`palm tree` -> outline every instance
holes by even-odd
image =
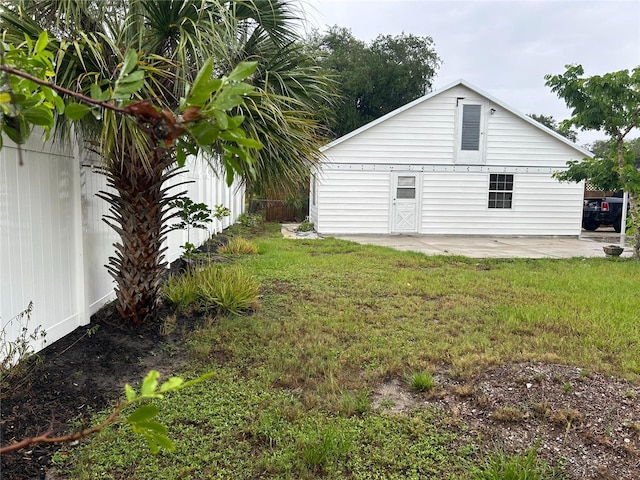
[[[0,27],[18,40],[25,32],[35,38],[41,29],[48,29],[57,40],[58,62],[57,83],[87,92],[97,84],[102,88],[110,82],[129,48],[140,52],[137,66],[145,71],[145,87],[137,94],[139,99],[152,99],[159,108],[174,111],[199,68],[213,56],[217,74],[229,73],[240,61],[253,60],[258,62],[258,69],[251,80],[256,88],[239,110],[246,118],[243,128],[266,147],[257,154],[255,165],[238,165],[244,180],[252,185],[259,181],[272,188],[287,187],[300,181],[315,156],[321,139],[314,116],[315,106],[329,98],[329,85],[301,52],[295,30],[296,18],[292,0],[258,0],[252,1],[188,0],[115,0],[108,2],[83,2],[47,0],[24,0],[0,13]],[[161,245],[167,232],[165,224],[169,202],[173,199],[162,186],[174,173],[176,161],[174,149],[162,149],[130,118],[105,111],[100,119],[86,116],[77,128],[80,137],[99,151],[109,183],[117,193],[103,193],[102,197],[110,203],[110,214],[105,220],[120,234],[115,256],[109,259],[108,270],[115,280],[119,312],[123,319],[136,323],[149,322],[155,319],[165,264]],[[61,122],[58,131],[64,134],[69,129]]]

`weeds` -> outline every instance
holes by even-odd
[[[34,353],[33,342],[40,340],[45,341],[46,331],[39,325],[32,330],[28,329],[33,309],[33,302],[30,302],[27,308],[2,326],[0,330],[0,391],[5,395],[15,391],[29,381],[28,376],[30,365],[29,360],[40,358]],[[13,324],[19,325],[19,332],[16,338],[12,340],[7,340],[7,328]]]
[[[501,407],[495,410],[492,415],[493,418],[498,421],[510,423],[514,423],[521,422],[524,418],[524,413],[519,408],[508,406],[504,406],[506,407]]]
[[[241,255],[254,255],[258,253],[258,249],[256,245],[250,241],[245,239],[241,237],[237,237],[230,240],[227,245],[220,247],[218,251],[220,254]]]
[[[528,451],[518,455],[510,455],[502,451],[495,454],[489,460],[483,467],[474,469],[471,476],[473,480],[560,480],[563,478],[561,470],[553,468],[548,464],[539,458],[535,449],[531,449]]]
[[[432,390],[435,386],[435,382],[431,374],[427,372],[419,372],[413,374],[410,379],[410,385],[413,390],[419,392],[427,392]]]

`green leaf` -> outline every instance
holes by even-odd
[[[200,122],[192,128],[191,132],[194,137],[199,144],[204,145],[209,145],[216,141],[220,133],[218,128],[208,123],[204,122]]]
[[[57,114],[61,115],[62,114],[64,113],[65,109],[65,104],[63,100],[60,96],[56,95],[53,98],[53,102],[55,106]]]
[[[122,84],[126,84],[135,83],[139,82],[144,79],[145,73],[143,70],[138,70],[136,71],[131,73],[118,80],[117,83]]]
[[[40,34],[36,43],[35,48],[35,53],[39,53],[46,49],[47,46],[49,41],[47,31],[43,30]]]
[[[154,435],[153,437],[159,446],[171,452],[175,451],[175,446],[173,443],[167,436],[163,435]]]
[[[144,83],[144,71],[140,70],[137,70],[117,81],[115,87],[113,94],[113,99],[125,99],[130,98],[131,94],[135,93],[143,87]]]
[[[176,160],[178,167],[183,168],[186,162],[186,152],[182,144],[185,142],[180,142],[180,145],[176,146]]]
[[[126,420],[130,423],[135,423],[139,424],[143,422],[145,426],[149,419],[154,417],[158,414],[159,410],[155,405],[142,405],[135,410]]]
[[[177,390],[184,382],[183,378],[177,377],[171,377],[165,382],[161,385],[159,391],[165,393],[163,392],[168,392]]]
[[[221,129],[225,130],[229,128],[229,119],[228,115],[224,112],[218,110],[214,110],[214,116],[218,125],[219,125],[220,129]]]
[[[162,435],[166,435],[169,429],[164,425],[158,422],[149,420],[149,421],[136,422],[136,426],[140,429],[142,429],[152,433],[154,435],[158,434]]]
[[[244,137],[242,138],[237,138],[236,141],[239,144],[246,147],[259,150],[263,148],[263,145],[258,141],[254,139],[248,137]]]
[[[188,381],[182,384],[181,389],[183,389],[194,385],[202,382],[214,376],[214,372],[208,372],[193,380]]]
[[[147,375],[144,379],[142,383],[141,390],[141,396],[149,395],[154,394],[156,390],[158,385],[158,379],[160,375],[158,371],[152,370]]]
[[[145,440],[146,440],[150,450],[153,454],[155,454],[159,453],[159,447],[155,441],[154,442],[154,437],[151,435],[145,434]]]
[[[238,128],[243,122],[245,118],[244,115],[238,115],[229,118],[230,128]]]
[[[83,104],[77,103],[69,103],[65,108],[65,114],[69,119],[74,121],[82,119],[85,115],[89,113],[90,109],[89,107]]]
[[[52,126],[54,121],[52,110],[43,105],[39,106],[33,107],[26,109],[23,113],[24,117],[26,121],[35,125],[44,126]]]
[[[210,81],[213,71],[213,59],[209,58],[204,64],[198,73],[191,87],[190,92],[190,96],[194,96],[198,90],[203,90],[203,87]]]
[[[138,58],[137,51],[130,49],[126,51],[124,63],[120,75],[121,77],[130,73],[136,66]]]
[[[243,80],[253,73],[256,69],[258,64],[257,62],[240,62],[233,71],[229,74],[228,79],[232,81],[239,81]]]
[[[137,395],[135,391],[129,384],[125,384],[125,393],[127,401],[131,402],[135,399]]]
[[[93,99],[100,100],[102,96],[102,90],[99,85],[93,83],[90,87],[90,95]]]
[[[20,144],[24,143],[25,139],[26,139],[21,130],[10,126],[4,123],[3,128],[4,133],[16,144]]]

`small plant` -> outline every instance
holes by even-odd
[[[181,221],[171,227],[172,230],[177,229],[187,230],[187,242],[182,246],[185,256],[192,255],[196,250],[195,245],[190,242],[190,231],[192,228],[207,229],[207,224],[213,221],[211,217],[212,212],[205,203],[195,203],[187,197],[183,197],[170,202],[169,206],[178,210],[176,215]],[[216,208],[220,207],[225,208],[219,205]]]
[[[197,273],[189,269],[184,275],[178,276],[170,276],[163,289],[163,293],[168,302],[175,306],[182,311],[188,310],[197,304],[199,297],[199,289],[196,277]]]
[[[528,451],[518,455],[510,455],[503,452],[499,452],[492,456],[484,466],[474,469],[471,473],[472,480],[551,480],[563,478],[561,470],[555,469],[538,457],[536,449],[531,449]]]
[[[569,382],[565,382],[563,386],[563,389],[565,393],[568,393],[572,391],[573,387],[573,385]]]
[[[305,466],[310,470],[314,472],[320,472],[324,471],[330,462],[347,454],[351,447],[350,443],[336,427],[330,425],[322,430],[316,431],[309,435],[299,439],[299,443],[300,453]]]
[[[256,245],[250,241],[239,237],[237,237],[230,240],[227,245],[223,246],[219,248],[218,252],[222,254],[241,255],[252,255],[258,253],[258,249]]]
[[[230,209],[226,207],[222,204],[219,204],[214,207],[213,217],[214,216],[217,220],[222,221],[222,219],[231,215],[231,213]]]
[[[371,401],[369,389],[364,389],[353,393],[351,392],[344,393],[341,398],[341,406],[340,411],[344,416],[349,417],[356,415],[363,415],[371,410]]]
[[[299,225],[295,230],[298,232],[306,232],[313,231],[314,229],[314,223],[309,220],[308,216],[303,222],[299,224]]]
[[[199,296],[201,300],[201,305],[205,310],[214,309],[223,314],[231,313],[238,314],[250,309],[258,303],[259,285],[252,276],[239,266],[223,267],[215,265],[202,271],[200,277],[200,287]]]
[[[578,410],[572,409],[560,409],[551,414],[550,421],[554,424],[563,427],[565,427],[567,432],[571,429],[572,426],[579,422],[582,418],[582,414]]]
[[[492,416],[495,420],[503,422],[509,422],[514,423],[522,421],[524,418],[524,414],[519,408],[508,406],[497,408],[493,413]]]
[[[26,309],[10,320],[0,330],[0,390],[5,393],[10,390],[17,388],[21,385],[12,385],[17,379],[24,378],[28,372],[28,360],[36,355],[35,354],[31,343],[46,337],[46,332],[40,325],[29,331],[29,324],[33,307],[33,302],[30,302]],[[15,340],[7,341],[7,328],[15,322],[21,326],[20,332]]]
[[[411,388],[415,391],[420,392],[426,392],[431,390],[435,387],[435,382],[431,374],[427,372],[419,372],[412,375],[410,381]]]
[[[222,314],[232,313],[239,314],[255,306],[258,302],[259,286],[254,277],[239,266],[224,267],[220,265],[211,265],[199,270],[190,270],[185,275],[177,277],[170,277],[164,287],[164,295],[167,301],[182,311],[197,310],[214,310]]]
[[[255,228],[260,226],[262,222],[262,217],[258,214],[244,213],[238,216],[238,221],[242,226],[251,228]]]

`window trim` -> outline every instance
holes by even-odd
[[[514,173],[503,173],[490,173],[488,177],[487,201],[486,204],[488,210],[514,210],[515,174]],[[504,205],[505,199],[503,198],[499,200],[490,198],[492,193],[503,194],[510,194],[509,206],[498,206],[498,201],[502,205]],[[506,178],[501,180],[501,176]],[[492,189],[492,184],[496,185]],[[509,183],[511,188],[508,190]],[[495,176],[495,180],[491,179]],[[492,201],[495,204],[492,206]]]
[[[470,99],[466,100],[460,96],[456,101],[455,135],[454,140],[454,163],[469,164],[486,164],[486,135],[488,124],[487,114],[490,104],[479,99]],[[464,107],[467,105],[473,105],[480,106],[480,110],[478,150],[462,150],[462,138]]]

